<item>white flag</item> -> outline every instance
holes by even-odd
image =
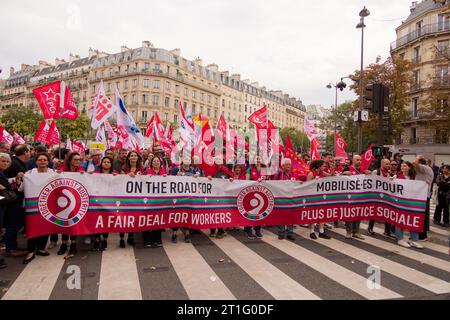
[[[93,108],[92,113],[91,128],[96,129],[108,119],[112,115],[116,112],[117,108],[109,99],[106,95],[104,90],[103,81],[101,81],[98,90],[97,94],[94,100]]]
[[[117,109],[117,125],[122,127],[126,130],[130,137],[134,139],[141,149],[144,147],[144,138],[140,132],[131,114],[127,110],[123,100],[120,96],[117,86],[115,88],[115,97]]]
[[[96,141],[100,143],[105,143],[106,145],[106,138],[105,129],[104,125],[102,125],[98,128],[96,136]]]

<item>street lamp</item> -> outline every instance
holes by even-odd
[[[337,98],[338,88],[341,92],[342,91],[346,88],[346,83],[342,80],[348,78],[350,79],[350,77],[341,77],[340,81],[335,84],[331,83],[329,83],[326,87],[330,90],[333,86],[335,89],[335,95],[334,118],[334,135],[333,142],[334,140],[333,151],[333,157],[337,156],[336,155],[336,147],[335,149],[336,143],[336,137],[337,129],[336,125],[337,109]]]
[[[364,33],[365,24],[364,23],[364,18],[370,14],[369,10],[364,7],[359,13],[360,21],[356,27],[361,29],[361,55],[360,78],[360,93],[359,106],[358,129],[358,142],[357,153],[361,156],[362,148],[362,122],[360,118],[363,108],[364,85],[364,81],[363,76],[364,76],[363,65]]]

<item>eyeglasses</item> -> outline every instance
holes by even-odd
[[[75,158],[72,160],[77,161],[82,161],[82,159],[80,158]]]

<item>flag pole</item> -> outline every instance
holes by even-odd
[[[61,123],[62,111],[64,107],[65,93],[65,83],[66,82],[62,81],[60,83],[60,97],[59,114],[59,118],[57,121],[58,124],[61,129]],[[61,145],[62,129],[60,132],[58,145],[59,153],[59,158],[61,161]]]

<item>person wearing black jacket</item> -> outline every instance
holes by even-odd
[[[5,170],[9,167],[11,163],[11,159],[9,155],[9,154],[2,152],[0,154],[0,190],[7,190],[12,191],[12,187],[8,180],[8,179],[4,174],[4,170]],[[8,205],[10,205],[8,199],[4,198],[5,199],[0,199],[0,214],[3,215]],[[7,265],[4,258],[2,254],[0,252],[0,269],[6,268],[8,266]]]
[[[449,204],[450,182],[450,165],[444,165],[442,168],[442,173],[438,177],[436,181],[438,188],[437,203],[433,219],[434,223],[441,226],[441,215],[443,211],[443,227],[449,227]]]
[[[19,191],[14,187],[21,183],[23,175],[27,171],[26,166],[27,161],[30,159],[30,150],[27,145],[18,145],[15,149],[15,154],[11,160],[11,166],[4,171],[5,176],[10,179],[14,178],[15,180],[13,184],[17,198],[15,202],[8,206],[5,218],[6,233],[5,235],[6,253],[13,257],[26,255],[26,251],[23,251],[18,248],[17,235],[19,231],[24,225],[25,210],[23,205],[24,197],[24,193]]]

